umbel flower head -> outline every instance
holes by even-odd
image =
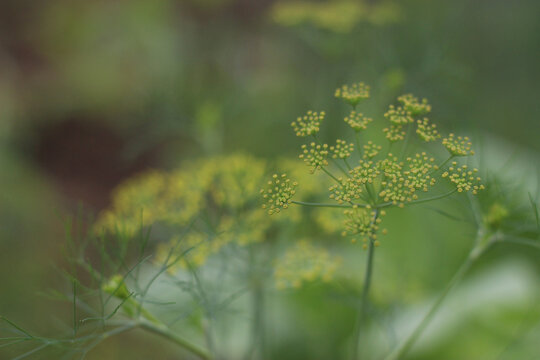
[[[355,107],[363,100],[369,98],[370,91],[370,87],[361,82],[357,83],[350,85],[345,85],[335,90],[335,97],[340,98],[351,105],[351,106]]]
[[[373,161],[365,160],[360,160],[359,165],[349,171],[349,176],[344,179],[339,177],[339,183],[332,185],[329,189],[330,193],[330,198],[341,204],[345,202],[352,203],[362,198],[362,197],[366,184],[372,184],[376,178],[377,179],[380,174],[380,170],[373,166]]]
[[[268,209],[268,213],[271,215],[275,213],[279,213],[281,209],[287,209],[292,201],[292,198],[296,192],[297,183],[288,179],[286,174],[282,174],[281,177],[274,173],[272,180],[268,181],[268,186],[260,191],[266,203],[263,206],[264,209]]]
[[[384,115],[392,124],[399,125],[405,125],[414,121],[411,112],[400,106],[396,107],[394,105],[390,105],[388,111]]]
[[[330,147],[330,151],[332,152],[332,158],[336,159],[337,158],[341,159],[345,159],[351,156],[351,154],[354,150],[354,144],[350,143],[347,143],[347,142],[343,140],[337,139],[336,141],[336,145]]]
[[[378,155],[381,150],[382,150],[382,146],[377,145],[372,142],[373,141],[368,141],[363,147],[363,157],[366,159],[371,159]]]
[[[379,229],[379,225],[382,221],[380,217],[387,214],[383,211],[380,212],[366,208],[360,208],[356,206],[349,210],[345,210],[344,213],[346,219],[344,224],[346,229],[342,233],[343,237],[350,235],[355,236],[359,236],[365,244],[369,239],[376,240],[377,238],[377,232]],[[356,243],[358,239],[352,238],[351,242]]]
[[[443,173],[442,178],[448,178],[456,187],[458,192],[470,191],[474,194],[477,194],[479,190],[483,190],[485,186],[481,184],[481,178],[477,176],[478,169],[474,168],[475,169],[470,170],[467,165],[458,166],[457,162],[452,162],[452,166],[447,171]]]
[[[402,125],[391,124],[389,128],[384,128],[383,131],[385,133],[385,137],[391,142],[395,142],[400,141],[405,139],[406,132],[404,130]]]
[[[428,142],[435,141],[441,137],[436,128],[436,124],[432,124],[430,123],[428,118],[423,118],[425,119],[419,120],[417,122],[417,128],[416,132],[420,138],[426,142]]]
[[[320,124],[323,120],[325,116],[325,112],[315,112],[310,110],[302,117],[298,117],[296,121],[292,122],[291,124],[297,136],[304,137],[316,134],[320,128]]]
[[[452,134],[442,140],[442,144],[451,154],[450,158],[440,162],[423,150],[415,150],[429,142],[438,142],[441,136],[436,126],[425,115],[432,110],[426,99],[419,100],[410,93],[397,98],[400,105],[390,105],[384,116],[389,123],[383,131],[388,141],[384,147],[373,142],[376,137],[362,139],[360,132],[365,130],[372,119],[354,110],[345,118],[345,122],[355,131],[356,145],[339,138],[334,146],[330,146],[316,142],[302,146],[301,158],[311,167],[311,173],[321,169],[334,182],[329,188],[330,198],[339,204],[294,202],[299,205],[333,208],[337,207],[348,208],[344,214],[346,218],[344,234],[351,235],[359,235],[365,239],[370,239],[373,246],[378,228],[383,207],[403,207],[407,204],[439,200],[458,192],[470,191],[473,195],[484,188],[476,174],[477,170],[470,170],[465,166],[458,167],[455,161],[450,167],[444,166],[457,156],[469,156],[474,154],[468,137],[456,137]],[[345,85],[335,91],[335,96],[355,107],[360,101],[369,97],[369,88],[361,82],[351,86]],[[442,178],[448,179],[455,187],[456,191],[430,196],[423,194],[432,191],[442,173]],[[397,141],[404,141],[397,156],[390,151]],[[335,171],[339,171],[341,175],[336,175]]]
[[[344,120],[354,131],[359,132],[363,130],[366,130],[367,126],[371,121],[372,123],[372,118],[366,117],[361,113],[357,112],[353,110],[349,115],[350,116],[345,117]]]
[[[412,116],[425,115],[431,111],[431,106],[425,98],[420,101],[415,97],[411,94],[406,94],[398,97],[398,101],[402,104],[406,111],[408,111]]]
[[[474,151],[472,149],[472,144],[468,137],[455,136],[453,133],[450,133],[448,137],[444,138],[442,142],[451,155],[456,156],[461,156],[459,157],[465,156],[474,155]]]
[[[299,155],[299,158],[304,160],[307,165],[311,167],[310,173],[313,173],[317,170],[319,170],[328,165],[327,157],[329,152],[327,144],[317,144],[313,142],[309,144],[309,148],[306,144],[302,145],[302,154]]]

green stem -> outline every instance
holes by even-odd
[[[349,175],[347,171],[341,167],[337,161],[331,157],[330,156],[330,161],[332,161],[340,171],[341,171],[347,176]],[[323,144],[319,139],[316,134],[311,135],[322,148]],[[323,169],[324,171],[324,168]]]
[[[407,150],[409,143],[413,126],[411,124],[407,124],[407,130],[404,142],[403,144],[401,157],[403,160],[406,156]]]
[[[439,195],[424,199],[414,200],[410,202],[407,202],[406,205],[411,205],[424,203],[448,197],[455,193],[458,190],[456,189],[453,190],[444,194]],[[389,207],[395,205],[391,202],[381,204],[376,207],[378,208],[382,208]]]
[[[322,170],[329,176],[333,179],[339,184],[341,184],[340,180],[328,171],[326,168],[322,167]]]
[[[363,156],[362,149],[360,143],[360,134],[357,130],[357,132],[355,132],[355,140],[358,153],[361,159]]]
[[[316,207],[338,208],[352,208],[355,206],[364,208],[369,206],[366,204],[357,204],[355,203],[350,205],[342,204],[335,204],[315,203],[306,202],[298,201],[294,201],[294,200],[290,202],[293,204],[305,206]]]
[[[533,247],[537,249],[540,249],[540,241],[538,241],[527,239],[517,237],[505,236],[501,241],[502,243],[506,242]]]
[[[450,281],[446,286],[435,302],[419,324],[402,345],[385,358],[385,360],[399,360],[404,358],[429,324],[452,289],[462,280],[464,276],[476,261],[498,240],[495,235],[483,243],[480,234],[476,241],[476,245],[470,251],[465,261],[459,268]]]
[[[353,335],[353,346],[352,359],[354,360],[358,359],[359,346],[360,342],[361,330],[362,324],[366,317],[368,305],[369,297],[369,292],[371,285],[373,270],[374,251],[375,247],[374,243],[375,239],[371,236],[370,237],[368,247],[368,253],[361,300],[360,301],[359,312]],[[375,223],[379,215],[379,210],[376,208],[374,217],[372,222]]]
[[[456,156],[452,155],[444,161],[439,165],[438,164],[437,169],[435,169],[428,173],[428,175],[431,175],[436,173],[442,169],[445,165],[455,157]]]
[[[211,354],[205,349],[195,344],[173,332],[163,323],[157,323],[148,320],[142,317],[138,322],[138,324],[141,328],[150,332],[161,336],[167,339],[198,356],[202,359],[207,360],[213,359],[212,358]]]
[[[455,157],[454,155],[451,155],[449,158],[439,165],[438,166],[439,170],[440,169]]]
[[[342,159],[344,160],[344,162],[349,170],[352,170],[352,168],[350,164],[349,163],[346,158]]]

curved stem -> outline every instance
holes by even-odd
[[[158,324],[154,322],[148,320],[144,318],[141,318],[138,323],[141,328],[148,331],[161,336],[175,343],[183,348],[200,357],[201,359],[208,360],[212,359],[211,354],[205,349],[193,343],[173,332],[164,324]]]
[[[540,249],[540,241],[537,241],[518,237],[506,236],[501,241],[502,243],[506,242],[511,243],[528,246],[533,247],[537,249]]]
[[[353,336],[353,346],[352,359],[354,360],[358,359],[358,354],[361,332],[361,328],[362,324],[366,317],[368,305],[369,297],[369,291],[371,286],[371,282],[373,271],[374,250],[375,246],[375,239],[370,236],[368,247],[368,253],[365,273],[362,294],[360,301],[359,311],[357,321],[355,325]],[[378,209],[376,209],[374,217],[372,222],[375,223],[379,215]]]
[[[402,345],[385,358],[385,360],[398,360],[404,358],[429,324],[452,289],[462,280],[464,276],[472,266],[498,239],[497,237],[492,237],[484,243],[479,236],[476,241],[476,245],[470,251],[465,261],[459,268],[450,281],[445,287],[442,293],[438,297],[435,302],[419,324],[409,336]]]

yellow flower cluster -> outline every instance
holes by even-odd
[[[381,162],[381,168],[384,173],[384,178],[381,184],[381,190],[379,194],[386,202],[392,202],[393,204],[402,206],[406,203],[417,199],[416,191],[420,190],[427,192],[430,186],[435,186],[436,179],[430,175],[432,170],[436,169],[436,165],[433,165],[435,159],[428,157],[426,153],[422,153],[406,159],[406,163],[398,162],[398,159],[390,154],[389,157]]]
[[[138,233],[142,227],[158,224],[161,234],[178,233],[178,228],[183,230],[190,228],[179,240],[171,235],[171,240],[160,244],[157,261],[164,261],[170,253],[168,262],[175,261],[171,269],[186,265],[186,261],[195,266],[201,264],[211,255],[217,252],[225,245],[232,242],[242,246],[250,243],[263,241],[272,223],[267,214],[259,205],[260,199],[260,189],[266,182],[266,162],[246,155],[236,154],[195,161],[170,172],[151,171],[126,181],[115,190],[112,199],[111,206],[100,214],[94,228],[97,232],[105,231],[115,233],[120,231],[128,236]]]
[[[419,192],[429,192],[436,184],[439,174],[439,166],[435,164],[435,158],[422,150],[409,156],[409,138],[402,146],[402,154],[395,156],[390,151],[392,143],[403,140],[412,135],[414,130],[421,141],[433,142],[441,138],[436,126],[427,118],[418,119],[417,117],[429,113],[431,108],[426,99],[419,100],[410,93],[398,97],[399,106],[390,105],[384,116],[390,123],[383,131],[390,143],[384,153],[383,147],[368,139],[362,146],[358,132],[365,130],[372,120],[359,112],[353,111],[344,119],[357,134],[359,156],[355,167],[352,161],[354,146],[339,138],[334,146],[313,143],[302,146],[303,153],[299,156],[312,168],[311,173],[321,168],[335,183],[329,187],[330,198],[338,203],[338,207],[350,208],[344,214],[346,219],[344,235],[359,235],[373,240],[380,221],[380,209],[392,206],[404,207],[408,203],[419,201],[431,201],[452,195],[450,193],[419,199]],[[475,174],[477,170],[469,171],[466,166],[458,168],[455,162],[442,176],[454,184],[459,192],[470,191],[474,194],[484,188]],[[362,100],[369,97],[369,87],[361,82],[351,86],[344,85],[336,90],[335,96],[344,100],[354,107]],[[450,152],[452,157],[473,155],[469,138],[455,137],[452,133],[441,142]],[[335,207],[335,204],[329,204],[298,202],[298,204],[318,207],[322,206]],[[332,172],[334,167],[345,175],[336,177]],[[330,151],[332,155],[332,167],[327,160]],[[341,166],[339,160],[344,160],[345,168]],[[447,159],[442,166],[451,160]]]
[[[101,213],[94,227],[99,231],[103,229],[118,231],[129,235],[137,232],[143,226],[147,226],[163,216],[167,210],[161,199],[168,183],[166,174],[153,170],[128,180],[116,189],[113,194],[110,208]]]
[[[302,117],[298,117],[296,121],[292,122],[291,124],[297,136],[304,137],[316,134],[320,129],[320,124],[323,120],[325,116],[325,112],[315,112],[310,110]]]
[[[411,94],[406,94],[401,96],[397,99],[404,107],[406,111],[407,111],[413,116],[425,115],[431,111],[431,106],[425,98],[420,101],[416,97]]]
[[[299,158],[304,160],[307,165],[311,167],[310,172],[313,173],[317,170],[321,170],[324,166],[328,166],[328,162],[327,159],[329,151],[329,148],[327,144],[316,144],[315,142],[311,142],[309,148],[306,144],[302,145],[302,154],[299,155]]]
[[[343,237],[349,235],[356,236],[360,236],[364,244],[364,250],[366,247],[368,239],[377,240],[377,233],[379,229],[379,225],[382,221],[380,217],[386,215],[385,211],[378,212],[375,210],[364,208],[359,208],[355,206],[351,209],[346,210],[343,212],[346,218],[345,223],[345,229],[342,233]],[[352,244],[357,242],[357,238],[352,238],[351,240]]]
[[[428,191],[430,186],[434,186],[437,179],[430,175],[433,170],[438,168],[434,163],[435,161],[434,157],[430,157],[424,152],[421,153],[417,153],[414,157],[408,157],[407,160],[408,169],[404,171],[404,175],[406,178],[406,186],[412,189],[412,193],[416,190]]]
[[[198,267],[205,263],[208,257],[217,252],[226,244],[225,240],[220,237],[213,237],[206,233],[195,231],[191,231],[181,237],[177,236],[173,236],[168,242],[160,243],[157,248],[155,261],[167,266],[167,271],[172,274],[176,273],[178,270],[186,268],[189,266],[194,267]]]
[[[340,204],[346,203],[351,203],[362,198],[363,193],[366,184],[370,184],[380,175],[380,171],[374,166],[372,161],[359,160],[361,164],[349,171],[349,176],[344,179],[339,177],[339,183],[332,185],[329,189],[330,193],[330,198],[336,201]]]
[[[295,193],[295,189],[298,184],[289,179],[285,173],[280,176],[274,173],[272,181],[268,181],[268,186],[260,191],[266,204],[262,205],[264,209],[268,209],[268,213],[271,215],[275,213],[279,213],[281,209],[287,209],[290,204]]]
[[[342,260],[339,257],[333,256],[326,250],[315,246],[306,241],[300,241],[286,252],[283,256],[276,261],[274,271],[274,275],[277,289],[294,288],[299,288],[305,283],[320,280],[326,282],[331,281]]]
[[[406,133],[403,129],[402,125],[391,124],[389,128],[384,128],[383,131],[384,132],[387,139],[391,142],[395,142],[399,141],[404,140]]]
[[[479,190],[483,190],[485,187],[481,183],[481,178],[476,175],[478,173],[478,169],[475,168],[470,171],[467,165],[458,166],[457,162],[452,162],[452,166],[448,170],[443,173],[442,178],[448,178],[456,187],[458,192],[464,192],[470,191],[474,194],[477,194]]]
[[[452,132],[448,137],[444,138],[442,142],[451,155],[456,156],[465,156],[474,155],[474,151],[472,149],[472,144],[468,137],[455,136]]]
[[[366,85],[362,82],[358,83],[355,83],[351,85],[345,85],[335,90],[335,97],[342,99],[349,104],[354,107],[363,100],[369,98],[370,91],[370,87]]]
[[[280,1],[276,3],[272,9],[271,15],[274,21],[279,24],[285,26],[290,26],[297,25],[301,23],[310,23],[319,27],[325,29],[339,33],[349,32],[354,26],[357,23],[367,15],[367,9],[363,3],[350,1],[338,1],[318,2],[300,1]]]
[[[381,150],[382,150],[382,146],[377,145],[372,142],[373,141],[368,141],[368,143],[363,146],[363,157],[366,159],[371,159],[378,155]]]
[[[359,132],[363,130],[366,130],[367,126],[371,121],[372,123],[372,118],[366,117],[361,113],[357,112],[353,110],[349,115],[350,116],[345,117],[344,120],[354,131]]]
[[[354,150],[354,144],[350,143],[347,143],[346,141],[339,139],[336,140],[336,145],[332,146],[330,146],[330,151],[333,153],[332,156],[335,159],[339,158],[340,159],[345,159],[351,156],[351,154]]]
[[[416,132],[419,136],[420,138],[426,142],[435,141],[441,137],[436,128],[436,124],[430,124],[428,117],[417,121],[417,127]]]
[[[384,115],[385,118],[389,120],[392,124],[397,125],[405,125],[413,122],[414,120],[411,112],[400,106],[395,107],[394,105],[390,105],[388,111]]]

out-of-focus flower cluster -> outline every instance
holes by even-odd
[[[369,98],[370,91],[370,87],[361,82],[359,83],[355,83],[351,85],[345,85],[335,90],[335,98],[341,98],[352,106],[355,107],[362,101]]]
[[[276,261],[274,273],[277,288],[281,289],[293,287],[297,288],[308,282],[319,280],[326,282],[330,281],[341,263],[340,257],[333,256],[325,249],[313,245],[304,239],[293,246],[280,258]]]
[[[225,246],[232,243],[243,246],[263,241],[268,238],[273,223],[285,221],[295,223],[301,219],[300,209],[294,209],[284,217],[268,217],[268,212],[276,213],[289,205],[290,198],[295,194],[296,183],[281,175],[271,179],[272,191],[264,194],[267,200],[266,210],[260,207],[261,188],[268,184],[267,176],[268,162],[248,155],[234,154],[190,162],[173,171],[149,171],[126,181],[113,192],[111,206],[100,214],[94,226],[95,232],[120,233],[128,237],[137,236],[143,227],[153,226],[153,231],[170,240],[159,243],[156,260],[167,264],[172,272],[187,265],[198,266],[204,264],[208,257],[218,252]],[[279,166],[304,183],[299,195],[306,196],[323,191],[326,183],[293,165],[291,160],[278,160]]]
[[[361,22],[367,22],[378,25],[382,25],[398,21],[401,15],[401,10],[397,4],[389,1],[372,3],[362,1],[340,0],[318,1],[318,2],[295,0],[297,1],[280,1],[275,4],[271,11],[271,18],[277,23],[283,26],[293,26],[305,23],[313,25],[317,27],[339,33],[346,33],[351,31],[355,25]]]

